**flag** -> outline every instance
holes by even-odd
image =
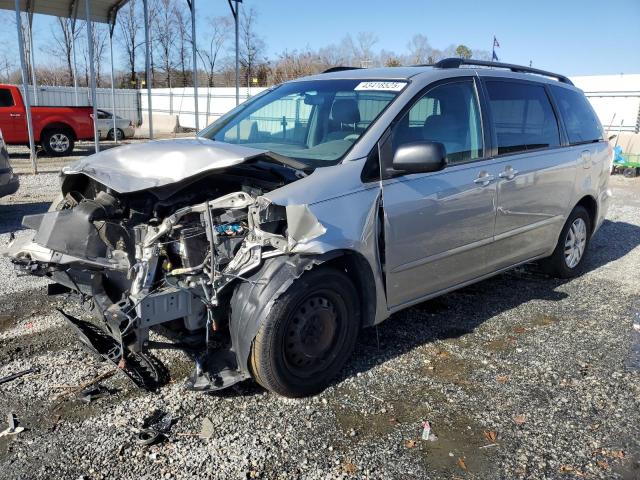
[[[495,62],[499,61],[498,57],[496,54],[495,49],[496,47],[500,47],[500,45],[497,39],[494,34],[493,42],[492,55],[492,61],[496,61]]]

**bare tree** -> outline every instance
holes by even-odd
[[[143,25],[137,6],[137,0],[131,0],[118,12],[117,22],[122,34],[120,38],[120,42],[125,51],[128,69],[130,73],[129,78],[130,86],[137,86],[136,61],[137,51],[140,46],[144,44],[144,40],[140,40],[139,35]]]
[[[175,7],[174,0],[157,0],[154,8],[155,12],[153,19],[154,38],[158,47],[162,68],[166,76],[166,85],[170,88],[172,87],[171,78],[173,51],[176,39],[176,30]]]
[[[416,34],[411,39],[407,45],[407,50],[409,51],[410,63],[415,64],[419,64],[432,63],[432,59],[428,58],[432,55],[433,50],[429,44],[427,37],[421,34]]]
[[[9,83],[12,73],[15,69],[15,65],[6,52],[0,52],[0,71],[2,75],[2,81]]]
[[[381,50],[378,56],[380,65],[390,67],[401,66],[403,63],[401,56],[394,52],[393,51]]]
[[[206,35],[210,38],[208,50],[203,49],[199,49],[198,53],[203,62],[207,67],[208,86],[214,87],[214,75],[217,63],[231,32],[232,26],[232,20],[228,17],[215,17],[208,20],[209,28]]]
[[[55,44],[50,46],[47,50],[51,54],[58,54],[62,51],[64,56],[64,60],[66,64],[68,79],[67,85],[74,85],[74,73],[73,56],[74,40],[78,39],[83,25],[77,22],[74,29],[72,20],[68,18],[56,17],[57,22],[52,27],[52,34]]]
[[[359,32],[357,35],[357,56],[360,63],[360,66],[365,67],[371,66],[374,60],[373,46],[378,42],[378,38],[376,34],[372,32]]]
[[[103,25],[94,23],[92,30],[92,37],[91,44],[93,48],[93,52],[94,70],[96,78],[96,86],[103,86],[102,77],[102,70],[103,62],[106,51],[106,39],[108,34],[107,27]],[[85,77],[85,83],[88,87],[89,83],[90,67],[88,45],[84,45],[82,48],[83,65]],[[86,31],[86,22],[83,22],[85,29]]]
[[[178,4],[174,9],[175,15],[177,38],[177,46],[178,62],[182,76],[182,82],[183,86],[187,86],[187,73],[188,59],[190,54],[191,32],[190,18],[182,4]],[[182,3],[186,5],[186,1]]]
[[[256,68],[259,63],[264,63],[264,52],[266,48],[264,41],[256,32],[257,12],[254,7],[242,10],[242,16],[240,24],[240,63],[244,71],[246,78],[246,85],[250,86],[252,77]]]
[[[279,83],[300,77],[317,73],[331,66],[324,63],[319,53],[307,50],[302,52],[294,51],[290,52],[286,51],[280,54],[278,59],[274,64],[271,73],[271,83]]]

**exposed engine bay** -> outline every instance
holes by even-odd
[[[187,385],[193,389],[208,390],[222,388],[248,377],[235,364],[228,326],[232,285],[249,281],[246,276],[259,267],[267,258],[295,254],[298,246],[323,234],[325,230],[306,205],[276,205],[262,195],[306,176],[305,172],[266,155],[257,155],[242,162],[150,188],[123,191],[96,180],[89,169],[63,173],[62,197],[48,213],[25,217],[22,224],[37,231],[33,240],[23,237],[13,240],[5,253],[19,269],[29,274],[49,277],[55,284],[50,286],[50,293],[76,293],[80,301],[98,322],[94,324],[63,313],[89,349],[121,366],[140,367],[126,373],[141,387],[152,388],[160,381],[157,377],[150,382],[142,378],[146,374],[159,377],[157,364],[148,353],[153,348],[180,348],[191,355],[197,366]],[[150,329],[159,329],[171,342],[151,341]]]

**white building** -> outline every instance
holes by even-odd
[[[640,129],[640,74],[620,74],[618,75],[608,75],[576,76],[571,78],[575,85],[584,91],[597,113],[604,128],[613,132],[624,131],[638,133]]]

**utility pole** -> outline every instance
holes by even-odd
[[[239,38],[239,3],[242,3],[242,0],[228,0],[229,6],[231,10],[232,14],[234,18],[235,30],[235,76],[236,98],[236,106],[239,105]],[[235,9],[234,7],[232,2],[235,2]],[[249,86],[247,84],[247,89]]]
[[[195,122],[196,132],[200,131],[199,124],[199,109],[198,80],[197,53],[196,30],[195,0],[187,0],[190,10],[191,16],[192,38],[193,71],[194,98],[195,116]]]

